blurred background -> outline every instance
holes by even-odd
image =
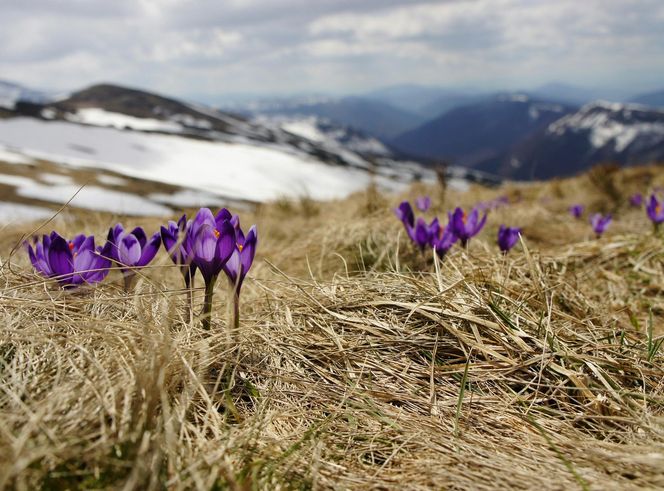
[[[453,188],[464,189],[472,182],[545,179],[575,174],[599,163],[638,164],[664,161],[664,3],[658,0],[479,0],[475,1],[323,0],[131,0],[104,1],[88,0],[33,1],[3,0],[0,36],[0,218],[4,221],[48,216],[75,195],[70,207],[130,215],[170,215],[184,207],[229,204],[240,206],[282,198],[337,199],[373,183],[386,190],[400,190],[416,181],[432,182],[442,173]]]

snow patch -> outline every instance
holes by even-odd
[[[226,202],[218,196],[207,193],[191,190],[183,190],[171,194],[159,193],[155,193],[148,195],[148,198],[154,201],[172,206],[178,208],[192,208],[206,206],[223,206]]]
[[[71,177],[66,175],[49,173],[43,173],[39,176],[40,180],[41,180],[49,184],[57,185],[66,184],[73,184],[73,181]]]
[[[298,197],[304,194],[316,199],[330,199],[341,198],[366,187],[371,178],[365,170],[325,164],[302,152],[269,144],[216,142],[195,140],[172,135],[120,131],[116,129],[85,126],[59,121],[48,122],[27,118],[13,118],[9,120],[0,120],[0,143],[20,148],[23,154],[71,165],[105,169],[129,176],[198,189],[226,197],[256,201],[272,200],[284,196]],[[395,184],[378,175],[377,184],[391,187]],[[410,182],[410,176],[403,175],[402,188]]]
[[[98,183],[110,186],[125,186],[129,183],[127,180],[120,177],[104,174],[100,174],[95,177]]]
[[[79,108],[76,113],[65,115],[65,119],[72,122],[96,126],[110,127],[119,129],[123,129],[127,128],[140,131],[181,132],[183,128],[181,124],[171,121],[165,121],[149,118],[140,118],[120,113],[111,112],[100,108]]]
[[[63,185],[51,186],[34,183],[17,188],[17,194],[24,197],[62,204],[69,202],[69,206],[98,211],[104,211],[126,215],[141,216],[167,216],[173,214],[171,209],[138,196],[95,186],[86,186],[77,193],[81,187],[76,185]]]
[[[12,164],[30,164],[34,162],[34,159],[28,157],[6,146],[0,145],[0,161]]]
[[[47,208],[37,206],[5,202],[0,202],[0,222],[7,225],[20,222],[44,219],[52,217],[56,212]]]

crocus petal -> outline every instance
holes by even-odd
[[[250,229],[246,237],[242,250],[240,254],[240,258],[242,266],[243,273],[246,274],[250,269],[254,259],[257,243],[257,232],[255,224]]]
[[[135,236],[139,243],[141,247],[141,249],[145,247],[147,241],[147,237],[143,228],[141,227],[135,227],[130,233]]]
[[[160,230],[161,234],[161,238],[165,248],[172,256],[175,252],[176,247],[178,240],[177,229],[178,231],[177,224],[172,221],[168,221],[168,228],[161,226]],[[173,260],[177,263],[175,259]]]
[[[136,264],[141,267],[146,266],[155,256],[161,244],[161,236],[159,232],[156,232],[145,245],[142,249],[142,252],[140,258]]]
[[[410,204],[408,201],[403,201],[394,211],[396,215],[403,224],[408,227],[414,227],[415,221],[414,213]]]
[[[141,257],[141,247],[137,238],[132,234],[127,234],[120,237],[118,245],[118,259],[120,263],[126,266],[135,266]]]
[[[58,280],[62,282],[67,282],[67,278],[74,270],[73,257],[67,241],[63,237],[58,236],[52,238],[48,253],[48,261],[53,274],[55,276],[62,277]]]
[[[215,229],[208,225],[204,225],[199,231],[194,242],[194,254],[196,259],[200,261],[210,262],[210,261],[214,260],[217,244],[217,237],[214,232],[220,233]]]
[[[235,230],[229,220],[222,222],[218,231],[219,235],[216,250],[216,260],[221,263],[220,268],[230,257],[233,252],[236,248],[236,237]]]

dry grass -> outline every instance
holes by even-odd
[[[664,331],[664,241],[653,235],[642,211],[623,208],[586,177],[573,180],[446,195],[448,204],[473,202],[506,193],[522,201],[493,213],[486,231],[465,251],[457,250],[440,265],[410,250],[390,209],[398,197],[359,194],[339,203],[318,204],[305,200],[262,207],[242,218],[244,223],[258,222],[260,235],[259,258],[244,288],[240,331],[228,331],[223,290],[217,292],[212,333],[186,318],[179,276],[164,257],[139,280],[135,294],[123,295],[117,273],[98,289],[64,293],[32,274],[25,256],[18,252],[2,270],[0,349],[0,487],[19,489],[578,489],[636,489],[664,487],[664,349],[653,348]],[[619,216],[605,237],[594,241],[586,223],[569,221],[565,208],[573,201],[612,207]],[[493,243],[495,230],[502,221],[523,226],[525,242],[504,258]],[[103,233],[109,217],[80,214],[58,225],[65,230]],[[648,168],[613,174],[624,196],[636,190]],[[29,226],[5,230],[2,249],[7,252]],[[647,185],[663,184],[651,173]]]

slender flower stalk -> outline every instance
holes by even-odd
[[[136,227],[130,232],[126,231],[121,223],[119,223],[109,229],[107,240],[107,245],[110,258],[119,265],[124,277],[124,286],[125,292],[130,292],[137,269],[144,267],[154,258],[161,244],[161,237],[159,231],[152,235],[149,241],[142,227]]]
[[[467,215],[462,208],[457,207],[453,213],[449,213],[449,219],[452,230],[461,242],[462,246],[466,247],[470,238],[471,238],[479,233],[485,224],[487,219],[487,214],[486,212],[480,220],[479,216],[479,212],[477,208],[473,208],[469,216]]]
[[[658,200],[655,194],[651,194],[649,202],[646,208],[647,215],[653,223],[654,228],[656,233],[658,231],[661,225],[664,221],[664,202]]]
[[[574,217],[578,219],[583,215],[585,208],[583,205],[579,204],[574,204],[576,205],[572,205],[569,209],[570,214]]]
[[[611,213],[604,216],[599,213],[595,213],[590,219],[590,222],[594,232],[595,232],[597,238],[599,239],[604,232],[605,232],[612,220]]]
[[[205,295],[202,316],[202,324],[204,329],[209,329],[210,325],[214,288],[218,276],[236,248],[235,230],[230,220],[230,213],[225,209],[220,210],[216,218],[208,208],[201,208],[191,222],[190,229],[185,239],[186,243],[185,247],[193,252],[193,262],[200,271],[205,283]]]
[[[36,271],[48,278],[55,278],[63,288],[75,288],[84,284],[92,284],[100,282],[106,277],[111,263],[107,256],[108,250],[95,246],[94,236],[77,235],[70,242],[54,231],[49,235],[43,235],[41,241],[36,239],[33,241],[34,247],[27,242],[25,244],[30,260]]]
[[[521,228],[513,227],[505,227],[505,225],[501,224],[498,231],[497,243],[501,251],[505,254],[511,250],[518,241],[522,230]]]

